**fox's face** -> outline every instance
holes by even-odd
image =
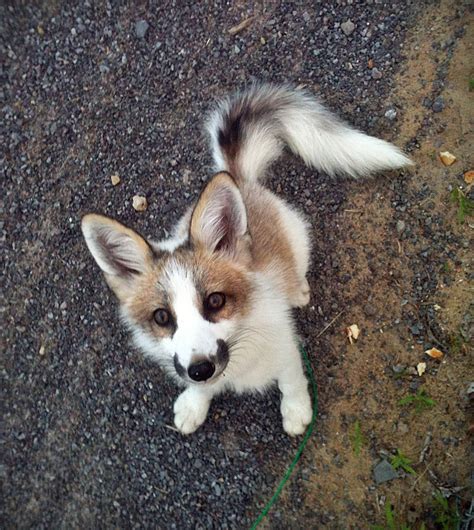
[[[247,218],[244,204],[238,188],[229,174],[222,173],[215,176],[204,189],[190,218],[188,236],[173,249],[173,244],[161,245],[148,242],[138,234],[115,221],[99,215],[88,215],[83,219],[82,228],[89,249],[105,275],[107,282],[119,299],[124,317],[132,331],[136,343],[149,355],[157,360],[172,373],[188,383],[212,383],[224,372],[243,332],[242,323],[250,310],[254,288],[252,284],[250,242],[247,232]]]

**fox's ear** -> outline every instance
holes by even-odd
[[[192,214],[190,228],[190,235],[191,243],[197,246],[201,246],[212,252],[221,251],[234,257],[241,252],[247,231],[247,216],[245,206],[239,189],[232,177],[226,173],[217,173],[206,186],[200,196]]]
[[[88,247],[95,260],[104,273],[109,284],[119,297],[120,295],[118,291],[123,292],[123,288],[131,283],[135,277],[149,269],[153,259],[153,252],[150,246],[140,235],[116,221],[101,215],[89,214],[82,219],[81,228]]]

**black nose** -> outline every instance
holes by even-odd
[[[203,361],[190,365],[188,369],[188,374],[191,379],[195,381],[204,381],[210,378],[214,374],[215,370],[215,365],[209,361]]]

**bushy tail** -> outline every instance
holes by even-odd
[[[285,86],[255,85],[246,91],[234,95],[222,101],[211,115],[207,127],[210,134],[216,171],[227,170],[236,178],[252,181],[261,178],[269,165],[279,157],[285,145],[302,158],[306,164],[331,175],[346,174],[355,177],[368,175],[374,172],[398,168],[412,164],[399,148],[387,142],[365,134],[346,124],[305,91],[295,90]]]

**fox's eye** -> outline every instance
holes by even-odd
[[[216,292],[209,295],[206,301],[206,305],[209,310],[217,311],[218,310],[222,308],[225,304],[226,298],[225,300],[225,295],[222,293]]]
[[[167,326],[170,322],[171,318],[169,313],[167,310],[160,308],[161,309],[157,309],[154,313],[154,319],[157,324],[161,326]]]

